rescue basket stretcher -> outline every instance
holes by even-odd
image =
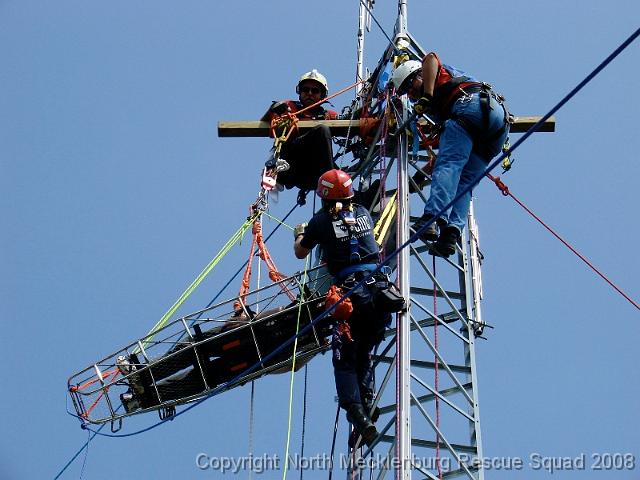
[[[304,274],[298,273],[280,281],[250,292],[244,297],[231,299],[180,318],[130,344],[71,376],[68,381],[68,390],[78,417],[84,422],[95,424],[111,423],[112,432],[119,430],[125,417],[158,409],[161,418],[172,415],[176,406],[197,400],[208,395],[214,390],[225,391],[270,373],[281,373],[291,369],[293,357],[293,342],[284,348],[280,348],[285,342],[295,336],[298,319],[300,331],[325,310],[324,294],[313,292],[302,282]],[[329,316],[319,321],[298,338],[296,354],[296,368],[300,367],[318,353],[328,350],[333,319]],[[283,293],[284,289],[297,292],[297,297],[293,302]],[[313,287],[317,288],[324,279],[320,277],[313,280]],[[256,363],[256,368],[246,371]]]

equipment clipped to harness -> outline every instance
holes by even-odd
[[[359,252],[359,244],[357,239],[353,233],[353,228],[357,222],[354,213],[352,204],[348,204],[348,206],[343,206],[342,202],[337,201],[331,210],[331,214],[341,220],[349,232],[349,243],[350,263],[354,264],[361,262],[361,256]]]
[[[405,301],[395,283],[391,282],[389,276],[389,266],[384,266],[381,270],[373,275],[374,282],[369,286],[373,293],[373,299],[375,307],[379,310],[386,313],[393,313],[405,310]]]
[[[339,361],[341,357],[341,349],[344,344],[353,342],[350,325],[348,321],[353,312],[353,306],[350,298],[345,298],[341,303],[337,304],[344,294],[343,290],[336,285],[332,285],[327,294],[325,301],[325,307],[327,311],[335,305],[336,305],[331,314],[336,321],[333,332],[332,344],[334,359]]]
[[[332,317],[339,321],[347,321],[350,317],[353,311],[353,306],[350,298],[346,298],[334,308],[331,314]],[[344,294],[343,290],[339,287],[333,284],[329,289],[325,301],[325,309],[328,310],[335,305]]]

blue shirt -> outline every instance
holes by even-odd
[[[326,263],[330,273],[335,275],[347,266],[352,265],[350,240],[353,236],[357,241],[357,251],[361,259],[354,263],[377,263],[379,259],[379,250],[373,235],[374,223],[368,211],[360,205],[353,204],[355,224],[349,227],[339,218],[324,210],[318,213],[310,220],[300,244],[305,248],[311,249],[317,245],[321,246],[323,250],[323,259]]]

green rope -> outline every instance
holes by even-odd
[[[298,306],[296,329],[296,336],[294,342],[292,365],[290,383],[288,417],[288,424],[286,446],[284,458],[283,480],[285,480],[287,474],[289,453],[291,434],[292,414],[293,394],[296,360],[299,327],[300,325],[300,319],[302,306],[305,300],[304,297],[304,288],[300,288],[300,298]],[[302,278],[306,279],[309,262],[309,257],[307,256],[305,263],[304,273]]]
[[[231,249],[237,242],[241,240],[246,232],[251,226],[260,214],[258,213],[249,217],[233,235],[216,255],[189,286],[180,296],[169,309],[153,327],[149,332],[142,343],[144,348],[151,342],[155,333],[164,326],[167,322],[213,269],[220,261]],[[140,349],[139,346],[134,353],[139,353]]]
[[[287,224],[275,217],[271,215],[267,212],[266,211],[262,213],[264,215],[278,223],[293,231],[294,229],[295,228]]]

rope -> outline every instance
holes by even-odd
[[[494,177],[490,174],[486,174],[488,178],[493,181],[504,196],[509,196],[549,232],[572,252],[594,272],[599,276],[623,297],[637,309],[640,310],[640,305],[636,302],[596,267],[583,255],[567,241],[556,232],[522,202],[511,193],[508,188],[500,179],[500,177]]]
[[[87,432],[88,435],[86,445],[85,453],[81,469],[80,476],[80,480],[82,480],[85,470],[89,449],[89,441],[91,437],[91,433]]]
[[[332,480],[334,460],[335,449],[337,433],[339,420],[340,406],[338,405],[335,418],[334,425],[332,443],[330,455],[330,467],[328,480]]]
[[[142,343],[145,348],[158,330],[163,327],[166,323],[202,282],[206,277],[220,261],[243,236],[255,219],[255,215],[249,217],[231,237],[223,247],[180,296],[169,309],[151,329]],[[139,347],[133,352],[138,354]]]
[[[82,452],[82,451],[86,449],[88,450],[90,442],[91,442],[107,424],[105,423],[98,428],[95,432],[87,428],[88,434],[88,439],[83,445],[71,458],[63,467],[54,478],[54,480],[58,480],[67,469],[75,460]],[[86,454],[84,460],[86,463]],[[82,469],[84,470],[84,461]]]
[[[254,413],[254,409],[255,387],[255,381],[251,382],[250,404],[249,427],[249,458],[253,458],[253,443]],[[249,468],[249,480],[252,478],[253,468]]]
[[[441,211],[436,213],[434,218],[438,218],[462,196],[469,192],[478,184],[485,174],[494,169],[504,158],[515,150],[547,120],[574,96],[640,35],[640,27],[568,94],[537,122],[513,145],[509,151],[505,152],[494,161],[489,164],[485,172],[474,179],[467,188],[459,192]],[[268,355],[264,357],[262,361],[267,361],[279,353],[301,335],[305,333],[319,321],[329,315],[337,306],[375,274],[379,272],[381,268],[398,255],[401,251],[419,238],[420,233],[428,227],[434,220],[430,220],[420,229],[381,262],[377,268],[346,292],[337,302],[314,319],[294,336],[286,341]],[[215,388],[206,396],[194,402],[182,411],[175,414],[172,419],[184,414],[220,392],[228,385],[238,380],[243,376],[255,370],[262,363],[259,361],[249,367],[228,382]],[[114,438],[120,438],[134,436],[154,429],[167,421],[162,421],[137,431],[125,434],[106,434],[95,431],[98,435]],[[90,429],[86,424],[85,428]]]
[[[312,109],[345,92],[351,89],[360,84],[365,82],[365,80],[360,80],[340,90],[335,93],[320,100],[294,113],[298,115],[308,110]]]
[[[266,212],[267,211],[263,212],[263,215],[269,218],[279,224],[282,225],[292,231],[295,229],[291,226],[287,224],[286,224],[283,219],[282,221],[275,217]],[[271,236],[271,233],[267,239]]]
[[[308,386],[308,364],[305,364],[304,381],[303,407],[302,425],[301,444],[301,448],[300,459],[304,458],[305,437],[306,429],[307,402]],[[304,470],[302,467],[300,470],[300,480],[303,480],[303,474]]]
[[[438,329],[437,297],[436,270],[436,257],[433,255],[432,260],[434,281],[433,284],[433,299],[434,321],[434,343],[435,351],[437,352],[439,348]],[[434,385],[436,393],[435,400],[436,424],[437,429],[440,430],[440,412],[439,389],[439,364],[438,355],[434,353]],[[442,473],[440,451],[440,436],[437,430],[436,432],[436,462],[439,480],[442,480]]]
[[[288,462],[291,432],[292,416],[293,394],[296,361],[297,347],[299,335],[300,319],[302,309],[302,305],[304,301],[304,289],[300,288],[300,299],[298,303],[298,308],[296,324],[296,333],[294,341],[290,382],[288,416],[288,425],[286,445],[284,459],[283,480],[286,479],[288,468]],[[305,267],[303,277],[306,277],[306,273],[308,269],[309,257],[307,256],[305,263]]]

